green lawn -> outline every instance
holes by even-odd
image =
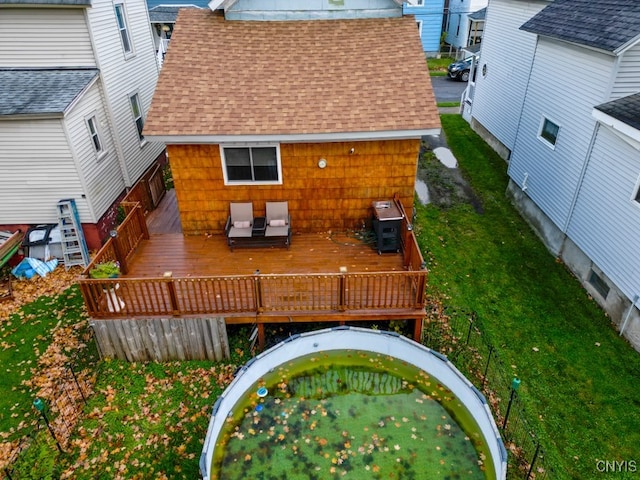
[[[427,63],[429,70],[431,76],[445,76],[447,73],[447,66],[456,60],[450,57],[443,57],[438,59],[436,58],[428,58]]]
[[[479,214],[469,205],[460,205],[444,210],[431,206],[419,207],[417,220],[419,240],[430,269],[429,284],[430,293],[444,298],[447,304],[477,313],[492,344],[496,346],[507,365],[512,365],[523,382],[519,394],[535,420],[539,416],[537,428],[558,478],[593,478],[600,474],[595,467],[598,460],[637,461],[640,442],[640,416],[636,413],[640,402],[640,391],[637,387],[640,374],[640,356],[613,329],[608,319],[563,265],[552,257],[505,198],[507,182],[506,165],[469,127],[459,115],[442,115],[441,119],[450,147],[483,205],[484,213]],[[614,478],[624,478],[624,473],[618,473]]]

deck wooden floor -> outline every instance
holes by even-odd
[[[172,272],[173,277],[242,275],[253,274],[257,269],[263,274],[279,274],[340,273],[340,267],[346,267],[348,272],[375,272],[404,271],[402,254],[388,253],[379,255],[372,245],[357,239],[343,232],[335,233],[326,233],[301,234],[293,235],[290,249],[279,247],[237,248],[230,252],[224,235],[200,236],[184,236],[180,234],[152,234],[149,240],[143,241],[131,262],[126,277],[162,277],[165,272]]]
[[[228,248],[225,235],[195,236],[182,236],[175,192],[169,189],[156,210],[147,215],[147,224],[151,239],[142,242],[129,266],[126,277],[162,277],[165,272],[172,272],[174,277],[195,276],[216,276],[253,274],[257,269],[263,274],[280,274],[339,273],[341,267],[346,267],[348,272],[371,272],[404,271],[402,254],[387,253],[379,255],[369,242],[372,238],[356,238],[355,232],[325,232],[305,234],[293,234],[291,249],[279,247],[235,248],[233,252]]]

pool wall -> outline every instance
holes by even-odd
[[[496,474],[496,480],[506,480],[507,453],[485,397],[445,356],[394,332],[390,332],[343,326],[295,335],[253,358],[238,371],[233,381],[218,399],[214,405],[200,461],[200,470],[204,480],[210,480],[210,476],[214,450],[218,438],[228,416],[240,399],[244,397],[257,381],[270,371],[287,362],[312,353],[333,350],[359,350],[391,356],[411,364],[436,378],[457,397],[472,415],[487,443]]]

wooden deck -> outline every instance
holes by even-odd
[[[379,272],[404,270],[402,254],[385,253],[379,256],[373,247],[370,233],[358,236],[359,232],[324,232],[308,234],[293,234],[291,249],[272,247],[243,248],[230,251],[224,235],[196,236],[182,236],[179,214],[174,190],[169,190],[158,207],[147,216],[147,223],[150,239],[142,242],[128,268],[127,277],[137,278],[146,277],[161,277],[166,272],[172,272],[174,276],[243,275],[252,274],[257,270],[264,274],[299,273],[338,273],[343,266],[350,272]]]
[[[207,317],[222,317],[226,323],[249,323],[259,325],[260,345],[264,345],[264,324],[283,322],[343,322],[348,321],[409,319],[415,321],[414,336],[418,338],[424,313],[424,294],[427,273],[413,233],[406,222],[403,226],[403,253],[376,253],[371,232],[341,232],[293,233],[291,248],[271,247],[246,248],[230,250],[223,235],[184,236],[175,232],[178,215],[174,196],[167,194],[158,209],[145,219],[140,204],[123,203],[129,215],[118,228],[118,236],[108,241],[85,272],[89,272],[95,263],[110,260],[119,260],[123,268],[123,275],[116,279],[81,279],[80,284],[89,315],[96,319],[131,319]]]

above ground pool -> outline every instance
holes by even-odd
[[[398,334],[352,327],[339,327],[294,336],[259,355],[242,368],[214,406],[200,462],[203,479],[304,479],[359,478],[436,479],[443,478],[506,479],[506,452],[484,397],[445,357]]]

